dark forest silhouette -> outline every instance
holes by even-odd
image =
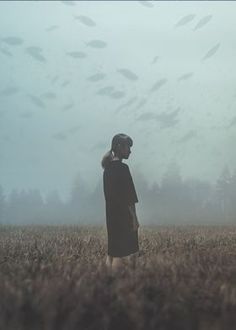
[[[178,165],[173,162],[168,168],[162,179],[160,184],[155,183],[150,187],[142,174],[134,170],[132,172],[139,200],[137,207],[138,218],[141,225],[156,224],[197,224],[236,223],[236,170],[232,174],[227,166],[224,167],[219,177],[213,185],[208,182],[193,178],[185,180],[182,179]],[[56,189],[50,193],[43,200],[39,189],[22,190],[20,191],[14,189],[6,196],[0,184],[0,223],[5,224],[88,224],[105,225],[105,204],[103,190],[102,176],[94,190],[90,192],[82,178],[78,175],[71,190],[70,196],[67,201],[62,201]]]

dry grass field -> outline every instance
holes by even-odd
[[[136,270],[127,263],[121,272],[114,275],[105,266],[107,239],[105,226],[87,226],[80,227],[75,225],[61,226],[11,226],[1,225],[0,230],[0,330],[76,330],[113,330],[140,329],[150,330],[154,329],[189,330],[199,329],[204,330],[235,329],[236,321],[236,226],[141,226],[139,230],[140,254],[137,259]]]

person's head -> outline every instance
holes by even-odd
[[[122,133],[118,133],[120,134],[117,134],[113,137],[111,145],[111,150],[113,151],[114,155],[114,157],[117,157],[122,160],[123,158],[127,159],[128,158],[130,153],[131,153],[130,148],[133,144],[133,142],[131,138],[127,135]]]
[[[133,141],[130,136],[127,135],[123,133],[120,133],[115,135],[112,139],[111,148],[104,156],[101,163],[101,164],[104,169],[111,160],[115,157],[118,157],[122,162],[122,159],[128,159],[129,156],[131,152],[130,148],[133,144]]]

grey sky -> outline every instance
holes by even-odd
[[[62,197],[67,198],[76,174],[80,174],[91,189],[102,179],[101,158],[110,147],[111,139],[114,134],[123,132],[133,137],[134,143],[128,163],[133,173],[136,169],[143,173],[149,183],[159,182],[169,163],[175,161],[179,164],[183,178],[196,177],[214,182],[226,163],[232,170],[236,168],[235,140],[236,136],[235,126],[227,127],[235,116],[236,84],[235,56],[236,52],[236,32],[235,19],[236,3],[224,1],[193,1],[153,2],[153,8],[146,7],[137,1],[83,1],[68,5],[60,1],[0,1],[0,183],[7,193],[14,188],[39,188],[44,195],[54,189],[58,189]],[[98,90],[107,86],[113,86],[115,91],[125,92],[125,97],[115,98],[96,94]],[[27,52],[27,47],[40,47],[42,51],[37,52],[47,60],[41,62]],[[136,81],[129,80],[116,70],[124,68],[131,70],[139,77]],[[107,43],[106,48],[93,48],[87,44],[92,40],[101,40]],[[86,16],[96,22],[96,26],[87,26],[74,16]],[[206,15],[212,15],[209,23],[194,31],[194,27]],[[196,16],[185,25],[175,27],[181,18],[191,14]],[[99,73],[106,74],[105,78],[96,82],[91,82],[86,78]],[[24,39],[22,45],[12,45],[7,38],[12,36]],[[117,108],[134,97],[138,98],[132,105],[117,112]],[[168,80],[157,90],[150,93],[152,86],[161,79]],[[201,60],[217,43],[220,47],[211,57]],[[68,52],[82,52],[86,54],[86,58],[74,58]],[[20,89],[9,95],[4,90],[12,87]],[[56,98],[46,97],[43,93],[56,93]],[[178,109],[172,121],[166,117]],[[143,100],[145,104],[137,109],[137,105]],[[188,79],[177,80],[191,73]],[[43,103],[34,101],[38,97]],[[151,64],[157,55],[156,63]]]

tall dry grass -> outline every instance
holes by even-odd
[[[105,266],[107,244],[106,227],[83,226],[64,226],[0,226],[0,330],[7,330],[62,330],[95,330],[157,329],[166,330],[222,329],[233,330],[236,323],[236,226],[141,226],[139,230],[140,253],[134,270],[131,265],[126,264],[120,273],[111,273]]]

